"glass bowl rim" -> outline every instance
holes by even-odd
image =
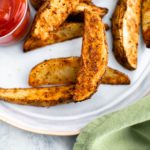
[[[22,18],[15,28],[11,31],[5,35],[0,37],[0,41],[1,40],[8,37],[18,29],[19,26],[20,28],[20,26],[23,22],[26,16],[28,9],[28,0],[25,0],[25,9],[24,14]]]

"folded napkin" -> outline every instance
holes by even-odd
[[[146,97],[134,104],[124,109],[117,112],[106,115],[97,119],[88,125],[83,129],[78,137],[73,149],[74,150],[150,150],[150,97]]]

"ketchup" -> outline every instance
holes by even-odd
[[[8,42],[12,42],[12,41],[17,39],[21,37],[24,33],[26,31],[27,25],[29,21],[29,8],[27,12],[27,1],[25,0],[0,0],[0,44],[4,44]],[[2,40],[1,39],[1,38],[6,37],[4,36],[10,33],[10,35],[6,38]]]

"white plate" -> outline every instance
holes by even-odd
[[[38,133],[60,135],[70,135],[77,134],[85,125],[98,116],[111,111],[121,106],[125,106],[133,102],[139,98],[143,96],[149,91],[150,87],[150,77],[148,76],[150,71],[150,50],[146,49],[142,40],[142,37],[140,37],[139,51],[138,68],[136,71],[129,71],[120,66],[116,61],[112,53],[112,42],[111,31],[107,32],[107,36],[109,48],[109,66],[118,69],[123,72],[124,72],[130,76],[132,84],[128,86],[115,86],[101,85],[98,90],[98,91],[90,100],[83,102],[74,104],[74,103],[63,105],[47,108],[34,107],[28,106],[24,106],[12,104],[1,101],[0,104],[0,118],[5,121],[13,125],[23,129]],[[76,56],[80,56],[81,46],[82,39],[77,39],[49,46],[27,53],[23,53],[22,48],[22,43],[13,46],[5,47],[0,47],[0,86],[5,88],[18,87],[28,87],[28,76],[31,69],[34,66],[38,63],[46,59],[61,57]],[[109,1],[111,0],[99,1],[94,0],[95,4],[109,8],[109,14],[105,17],[104,22],[110,24],[110,19],[115,7],[117,0]],[[34,14],[33,9],[31,14]]]

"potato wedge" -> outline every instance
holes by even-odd
[[[148,49],[149,47],[150,49],[150,0],[143,0],[142,3],[142,29],[144,41]]]
[[[79,65],[80,61],[79,57],[67,57],[69,58],[64,58],[50,59],[43,62],[35,66],[31,71],[29,75],[29,79],[28,82],[30,86],[38,86],[52,84],[68,84],[75,83],[76,81],[76,75],[79,69]]]
[[[49,34],[49,38],[45,40],[40,40],[32,37],[28,37],[28,38],[24,45],[24,51],[26,52],[32,49],[33,49],[45,46],[47,45],[56,43],[61,42],[68,40],[75,39],[73,38],[81,37],[83,33],[83,23],[75,22],[77,23],[73,22],[69,22],[71,23],[65,23],[61,26],[60,27],[57,31],[50,32]],[[106,30],[109,30],[109,27],[106,23],[105,26]]]
[[[45,107],[46,106],[52,106],[60,104],[64,104],[67,103],[72,102],[72,97],[74,86],[75,85],[69,85],[67,86],[54,87],[42,88],[26,88],[20,89],[22,88],[10,89],[6,89],[0,88],[0,99],[8,102],[25,105],[41,106]]]
[[[113,43],[113,51],[116,58],[121,65],[130,70],[133,70],[137,68],[137,50],[139,34],[140,15],[140,8],[141,0],[135,0],[137,1],[131,0],[119,0],[116,8],[112,18],[112,25]]]
[[[57,84],[71,84],[76,83],[76,76],[79,69],[80,62],[80,58],[78,57],[70,57],[66,58],[59,58],[47,60],[35,66],[31,71],[29,76],[29,80],[28,82],[30,86],[38,86],[52,84],[56,85]],[[107,67],[106,71],[102,79],[102,84],[112,84],[117,85],[130,84],[130,80],[128,76],[123,73],[120,72],[120,71]]]
[[[41,36],[45,38],[38,38],[35,36],[33,36],[33,30],[31,32],[25,41],[23,46],[24,52],[27,52],[37,48],[51,44],[58,43],[56,42],[61,42],[63,41],[72,39],[78,37],[82,35],[81,30],[81,26],[83,30],[83,23],[80,22],[76,24],[71,22],[72,23],[63,23],[59,28],[59,29],[49,32],[42,31],[44,32],[42,33],[41,31]],[[84,11],[85,8],[93,10],[95,10],[100,14],[98,15],[103,16],[107,13],[107,9],[105,8],[99,8],[93,5],[89,5],[81,3],[82,4],[79,4],[80,7],[75,11],[78,12]],[[41,19],[42,18],[38,18],[38,12],[36,16],[35,23],[37,22],[36,20],[40,21]],[[35,28],[35,26],[34,23],[32,29],[36,29]],[[45,25],[42,27],[46,27]],[[40,9],[42,9],[41,7]],[[73,18],[72,20],[74,20]]]
[[[76,7],[79,3],[79,0],[73,0],[75,1],[69,0],[47,0],[40,8],[36,15],[35,19],[34,19],[30,35],[35,38],[38,39],[44,40],[48,38],[49,38],[49,32],[56,30],[66,19],[69,15]]]
[[[48,38],[45,40],[37,39],[31,36],[30,35],[24,44],[24,52],[30,51],[30,50],[44,46],[51,44],[52,44],[56,43],[61,42],[82,36],[83,30],[83,23],[65,23],[56,31],[50,32],[49,34],[49,38]]]
[[[119,71],[109,67],[107,67],[106,71],[103,77],[102,78],[102,82],[101,80],[102,84],[120,85],[126,85],[130,84],[130,80],[128,76],[125,74]]]
[[[80,3],[79,3],[72,13],[77,13],[84,12],[85,9],[91,11],[96,11],[101,17],[105,16],[108,12],[108,9],[106,8],[99,7],[92,4]]]
[[[106,70],[108,59],[108,49],[106,41],[105,31],[105,27],[99,15],[96,11],[90,11],[86,9],[85,10],[85,21],[83,39],[82,48],[82,52],[81,57],[80,66],[79,70],[77,74],[77,81],[75,85],[75,88],[73,98],[74,101],[82,101],[88,98],[95,93],[98,86]]]
[[[33,7],[37,10],[39,9],[46,0],[30,0]],[[91,3],[91,0],[80,0],[80,2],[89,3]]]

